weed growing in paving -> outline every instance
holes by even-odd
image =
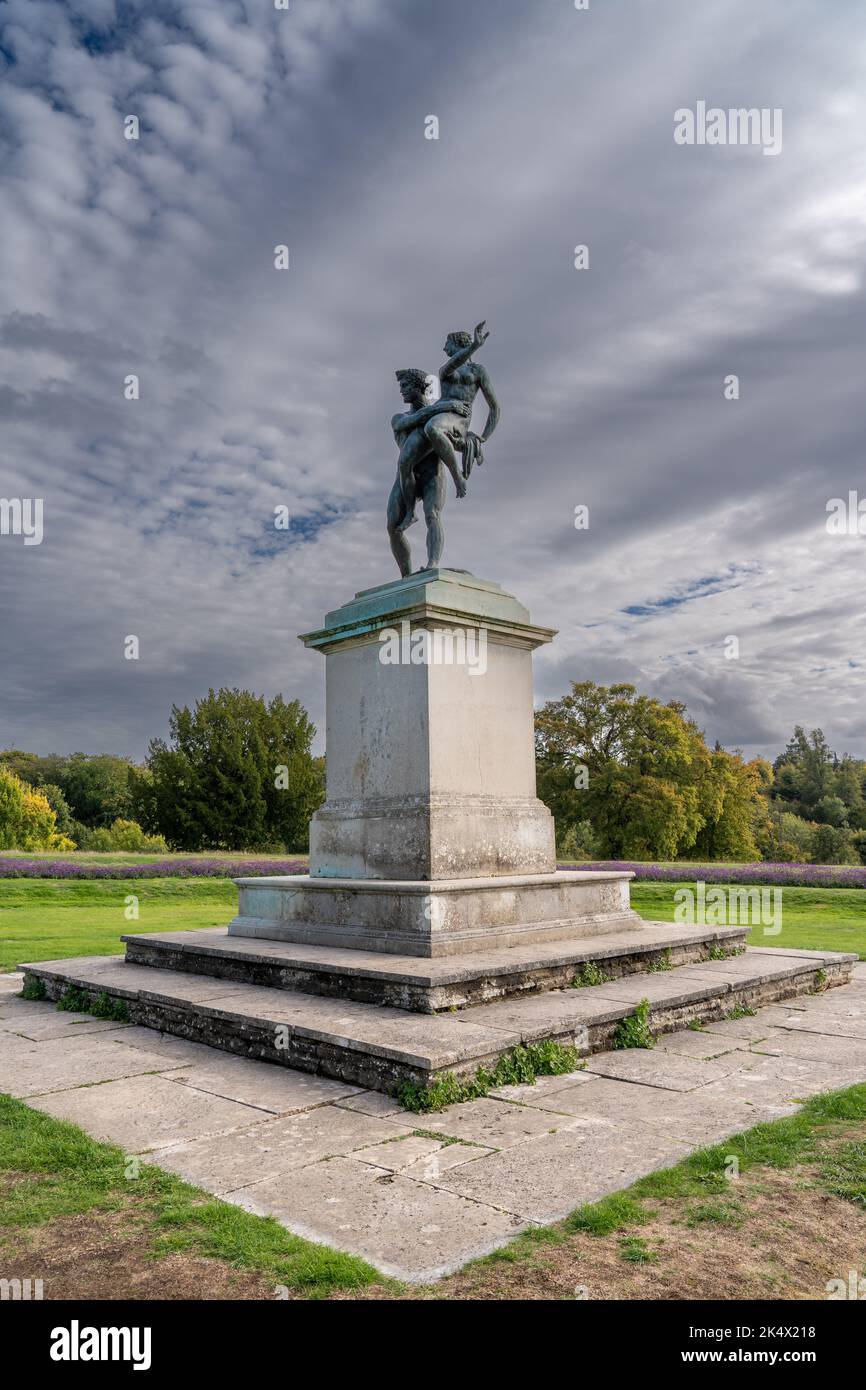
[[[725,1020],[736,1020],[750,1017],[754,1017],[758,1014],[756,1009],[743,1005],[736,1007],[725,1014]]]
[[[429,1089],[412,1082],[402,1083],[395,1092],[396,1097],[406,1109],[419,1113],[442,1110],[449,1105],[481,1098],[497,1087],[518,1084],[533,1084],[539,1076],[568,1074],[581,1066],[577,1049],[549,1040],[519,1046],[501,1056],[493,1069],[479,1068],[473,1077],[466,1079],[448,1073],[437,1079]]]
[[[26,976],[20,997],[25,1000],[42,1001],[47,999],[47,992],[44,982],[41,978],[33,976]]]
[[[711,961],[725,960],[745,953],[745,947],[741,946],[737,947],[725,947],[717,943],[710,947],[706,958]]]
[[[75,987],[69,985],[57,1001],[56,1006],[59,1011],[82,1012],[88,1012],[89,999],[87,995]]]
[[[673,967],[672,965],[670,948],[666,948],[658,960],[651,963],[647,966],[647,973],[654,973],[670,971]]]
[[[70,985],[57,1002],[57,1009],[64,1011],[88,1013],[98,1018],[120,1022],[127,1022],[129,1018],[128,1010],[124,1001],[119,998],[112,999],[104,990],[94,999],[86,993]]]
[[[650,1002],[645,997],[638,1005],[633,1013],[620,1020],[613,1035],[613,1049],[642,1048],[652,1048],[655,1044],[655,1039],[649,1026]]]
[[[590,960],[583,963],[574,976],[571,987],[576,988],[593,987],[605,983],[609,978],[595,961]]]

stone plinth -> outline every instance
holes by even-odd
[[[536,798],[531,652],[554,636],[552,630],[531,625],[526,608],[495,584],[455,571],[437,569],[369,590],[327,616],[324,628],[301,639],[325,654],[327,702],[327,800],[311,821],[310,875],[339,879],[426,880],[551,873],[555,868],[554,829],[550,811]]]
[[[229,934],[324,946],[345,946],[400,955],[434,957],[598,935],[640,925],[640,920],[629,906],[629,872],[564,872],[541,875],[417,881],[327,880],[311,876],[239,878],[239,912],[230,925]]]

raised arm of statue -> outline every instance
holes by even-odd
[[[446,361],[439,374],[441,380],[447,379],[457,370],[466,363],[483,344],[489,336],[489,331],[485,331],[486,320],[482,322],[475,327],[472,341],[466,346],[461,348]]]

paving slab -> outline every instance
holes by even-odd
[[[0,997],[19,992],[23,985],[24,977],[23,972],[17,971],[0,973]]]
[[[20,1098],[29,1097],[166,1069],[167,1063],[165,1057],[139,1049],[123,1047],[107,1038],[105,1033],[37,1042],[5,1036],[0,1051],[0,1090]]]
[[[760,1107],[750,1106],[744,1098],[727,1096],[707,1099],[704,1088],[688,1092],[676,1092],[603,1077],[593,1077],[588,1086],[567,1087],[546,1096],[546,1106],[552,1111],[571,1115],[583,1125],[615,1127],[623,1123],[645,1125],[648,1129],[673,1135],[701,1147],[749,1127],[762,1120],[777,1118],[792,1113],[796,1107],[783,1102],[764,1102]]]
[[[286,1202],[290,1202],[295,1188],[295,1179],[287,1177],[298,1169],[327,1157],[344,1156],[382,1141],[411,1133],[417,1126],[414,1119],[409,1124],[378,1117],[368,1116],[336,1106],[325,1106],[293,1116],[272,1119],[239,1132],[186,1144],[161,1152],[158,1158],[160,1165],[220,1195],[271,1177],[284,1185]]]
[[[704,1060],[712,1060],[738,1048],[741,1044],[739,1039],[712,1034],[703,1029],[699,1030],[686,1029],[663,1034],[656,1039],[655,1050],[660,1053],[668,1052]]]
[[[807,1011],[791,1015],[781,1028],[794,1032],[812,1032],[856,1039],[866,1042],[866,1017],[850,1016],[841,1010]]]
[[[165,1076],[142,1076],[107,1082],[103,1085],[86,1086],[31,1099],[29,1103],[44,1112],[79,1125],[99,1140],[117,1144],[128,1153],[138,1154],[252,1124],[261,1119],[262,1111],[251,1106],[192,1091],[176,1085]]]
[[[495,1150],[459,1141],[460,1142],[441,1145],[435,1152],[409,1166],[403,1170],[405,1176],[428,1182],[435,1183],[439,1176],[450,1169],[489,1154]]]
[[[347,1098],[336,1102],[337,1106],[372,1116],[394,1116],[407,1119],[411,1118],[411,1114],[392,1097],[380,1092],[368,1091],[360,1091]]]
[[[19,994],[0,995],[0,1025],[12,1029],[18,1022],[50,1019],[57,1015],[56,1005],[47,1001],[24,1000]],[[90,1014],[83,1017],[91,1018]]]
[[[866,1079],[866,1070],[856,1065],[842,1065],[817,1060],[745,1050],[741,1055],[741,1065],[722,1079],[708,1084],[699,1092],[703,1100],[739,1096],[758,1107],[784,1102],[799,1101],[819,1093],[843,1088]]]
[[[112,1020],[99,1020],[88,1014],[61,1011],[43,1006],[43,1013],[23,1016],[11,1016],[0,1022],[3,1031],[35,1041],[69,1038],[97,1033],[113,1033],[123,1026]]]
[[[514,1102],[531,1106],[536,1105],[544,1106],[544,1099],[550,1092],[559,1090],[568,1085],[575,1085],[591,1079],[583,1064],[579,1070],[554,1076],[544,1076],[537,1078],[533,1084],[508,1085],[493,1089],[488,1093],[491,1098]]]
[[[719,1080],[736,1068],[736,1053],[728,1053],[712,1061],[655,1049],[632,1049],[595,1054],[587,1059],[587,1071],[594,1074],[626,1080],[672,1091],[691,1091],[710,1082]]]
[[[788,1020],[799,1016],[797,1012],[789,1009],[787,1005],[782,1005],[760,1010],[755,1016],[723,1020],[708,1023],[701,1029],[701,1036],[734,1040],[739,1045],[751,1043],[769,1035],[777,1027],[785,1026]]]
[[[844,987],[844,997],[838,997],[837,991],[828,991],[813,995],[803,996],[799,1008],[792,1007],[791,1012],[804,1014],[823,1013],[839,1014],[849,1018],[866,1018],[866,991],[860,993],[852,991],[849,994],[849,987]],[[792,1005],[796,1002],[791,1000]]]
[[[426,1160],[443,1148],[443,1141],[426,1136],[409,1134],[405,1136],[386,1141],[359,1150],[353,1155],[358,1161],[368,1163],[382,1170],[393,1172],[400,1172],[409,1168],[418,1161]],[[455,1144],[444,1147],[457,1147]]]
[[[456,1269],[471,1259],[488,1253],[511,1240],[526,1223],[482,1201],[473,1200],[348,1157],[338,1157],[308,1166],[293,1175],[291,1184],[270,1177],[227,1197],[251,1212],[273,1215],[295,1233],[366,1258],[387,1275],[410,1281],[430,1282]],[[467,1164],[451,1172],[462,1172],[476,1165]]]
[[[164,1059],[164,1066],[174,1063],[181,1065],[209,1064],[222,1054],[212,1047],[184,1039],[143,1026],[125,1025],[107,1036],[121,1045],[154,1054]]]
[[[550,992],[518,999],[508,999],[485,1005],[474,1006],[471,1010],[471,1019],[491,1028],[511,1034],[519,1041],[530,1041],[549,1035],[552,1027],[563,1033],[570,1029],[576,1035],[592,1022],[604,1022],[621,1016],[623,1010],[620,1002],[600,993],[605,986],[594,988]],[[455,1015],[461,1026],[468,1026],[468,1022],[460,1021],[460,1015]]]
[[[636,975],[626,976],[593,988],[593,995],[612,1004],[634,1008],[645,998],[652,1004],[679,1005],[702,999],[719,998],[729,993],[731,981],[717,973],[710,973],[710,964],[691,967],[679,967],[669,972],[660,972],[650,975]]]
[[[275,1114],[290,1114],[358,1095],[360,1089],[352,1083],[342,1083],[277,1065],[229,1055],[218,1055],[216,1059],[210,1060],[172,1072],[172,1081],[198,1091],[244,1103]]]
[[[578,1206],[630,1185],[634,1180],[657,1168],[676,1163],[693,1148],[673,1135],[661,1135],[642,1124],[621,1123],[616,1126],[577,1127],[530,1139],[503,1151],[448,1170],[437,1179],[436,1186],[493,1205],[527,1221],[546,1223],[562,1219]]]
[[[866,1079],[866,1040],[844,1036],[835,1036],[825,1033],[806,1032],[801,1030],[779,1029],[777,1034],[753,1045],[753,1051],[819,1062],[836,1064],[859,1073]]]
[[[546,1134],[567,1121],[534,1107],[529,1107],[489,1098],[485,1098],[451,1106],[436,1114],[419,1116],[417,1127],[491,1148],[503,1149],[532,1137]]]
[[[134,995],[137,991],[158,993],[161,985],[170,985],[172,997],[194,1002],[202,1001],[225,991],[226,982],[199,976],[157,970],[129,963],[121,956],[91,956],[33,963],[35,968],[50,969],[64,978],[76,979],[82,977],[92,981],[95,987],[111,988],[127,996]]]

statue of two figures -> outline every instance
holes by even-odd
[[[445,542],[441,516],[446,496],[446,471],[452,475],[458,498],[466,496],[468,479],[474,466],[483,462],[482,445],[494,431],[500,416],[499,406],[485,367],[471,359],[489,336],[482,321],[471,335],[464,332],[450,333],[445,343],[446,361],[440,373],[441,396],[431,403],[427,397],[428,374],[418,368],[404,369],[396,373],[402,397],[409,411],[394,416],[391,423],[399,451],[397,476],[388,501],[387,526],[392,551],[403,577],[412,573],[411,554],[405,530],[417,520],[416,507],[420,501],[427,528],[427,563],[422,569],[438,568]],[[488,405],[488,417],[481,438],[470,430],[472,405],[479,390]]]

